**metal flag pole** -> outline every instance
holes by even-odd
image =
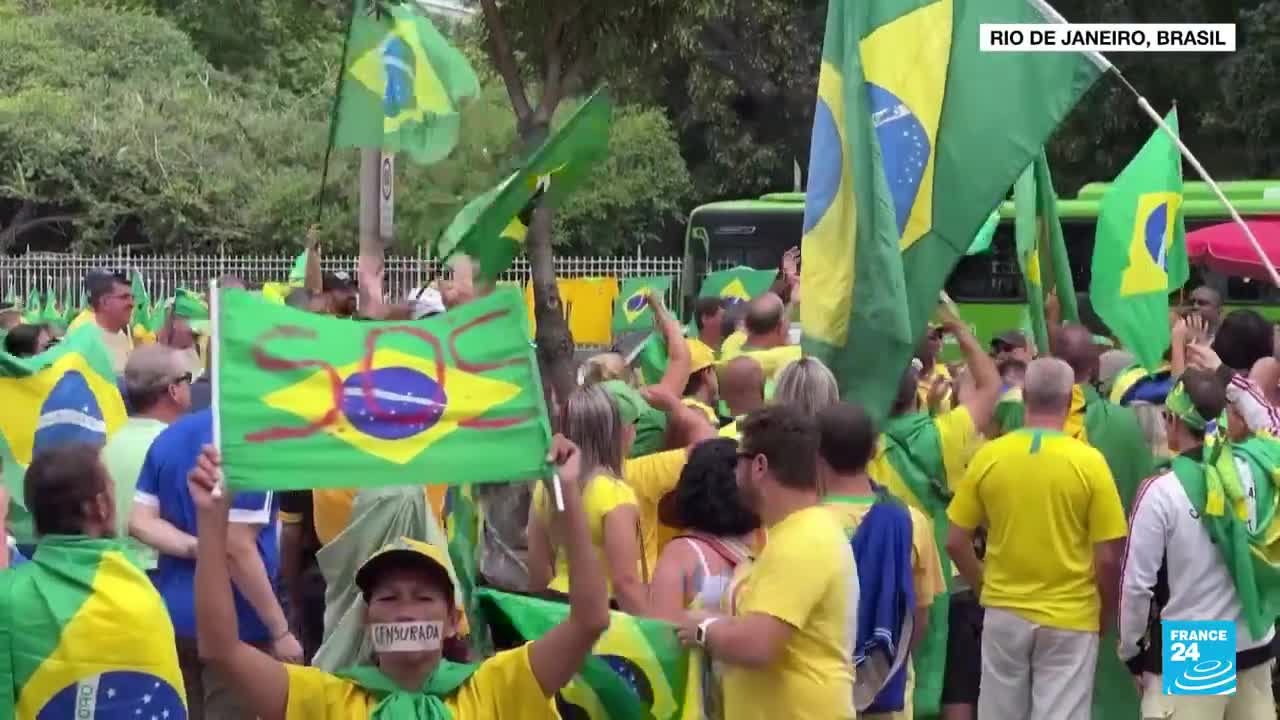
[[[1280,289],[1280,274],[1265,253],[1259,241],[1217,184],[1209,175],[1200,162],[1184,143],[1177,133],[1172,130],[1146,99],[1109,60],[1096,51],[1082,51],[1085,56],[1102,71],[1114,75],[1136,98],[1139,106],[1177,145],[1181,154],[1196,171],[1201,178],[1211,189],[1217,198],[1228,210],[1234,222],[1243,232],[1268,272],[1274,285]],[[1046,19],[1058,24],[1069,24],[1067,20],[1044,0],[1028,0],[1029,4],[1040,12]]]
[[[221,456],[222,440],[220,409],[220,383],[219,358],[221,337],[220,296],[218,282],[215,278],[209,284],[210,333],[208,370],[210,381],[210,408],[212,416],[212,444]],[[221,474],[211,492],[214,498],[222,498],[224,481]]]

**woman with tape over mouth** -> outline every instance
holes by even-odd
[[[196,590],[197,635],[201,655],[263,720],[453,720],[558,718],[553,696],[571,679],[609,623],[608,598],[580,499],[581,455],[576,445],[557,435],[548,460],[555,464],[563,488],[564,510],[552,515],[566,541],[570,577],[568,618],[534,642],[498,654],[476,665],[448,661],[442,649],[455,634],[462,611],[453,604],[455,578],[441,549],[404,538],[383,548],[363,564],[354,579],[367,602],[366,621],[375,650],[369,664],[332,674],[313,668],[287,665],[239,641],[226,557],[226,534],[230,492],[214,498],[212,490],[221,475],[219,455],[207,446],[188,478],[199,521]]]

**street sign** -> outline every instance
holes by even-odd
[[[381,160],[379,178],[379,236],[384,243],[390,243],[393,235],[394,201],[394,153],[381,153]]]

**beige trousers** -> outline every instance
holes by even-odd
[[[1144,720],[1276,720],[1277,716],[1271,688],[1271,672],[1274,661],[1237,673],[1237,690],[1234,695],[1211,696],[1207,695],[1164,695],[1162,689],[1162,676],[1149,674],[1144,676],[1144,690],[1142,700],[1142,716]]]
[[[1098,633],[1057,629],[1037,625],[1014,613],[997,608],[987,608],[982,635],[982,670],[977,716],[983,720],[1089,720],[1094,674],[1099,645]]]

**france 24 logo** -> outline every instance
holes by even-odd
[[[1163,693],[1167,695],[1230,695],[1236,692],[1236,629],[1234,621],[1182,621],[1162,620],[1162,677]]]

